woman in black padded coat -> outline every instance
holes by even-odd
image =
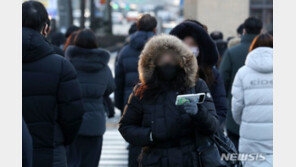
[[[110,69],[108,65],[108,62],[110,58],[110,54],[105,50],[98,48],[97,40],[95,35],[90,29],[85,29],[78,32],[77,36],[75,37],[74,46],[69,46],[65,53],[66,57],[74,66],[77,72],[77,77],[81,87],[82,92],[82,96],[85,112],[83,116],[83,120],[77,137],[74,142],[68,149],[68,167],[74,167],[78,166],[83,167],[97,167],[99,163],[102,148],[103,136],[106,129],[106,109],[104,105],[104,99],[108,98],[111,93],[115,90],[115,83]]]
[[[134,89],[125,108],[125,110],[120,122],[119,130],[125,140],[134,145],[142,146],[142,152],[139,158],[140,166],[144,167],[149,166],[173,167],[177,166],[190,167],[195,165],[195,131],[203,135],[210,135],[216,132],[219,126],[218,116],[217,116],[213,102],[210,96],[207,96],[205,102],[201,104],[197,104],[193,102],[189,102],[184,105],[180,106],[175,105],[176,96],[181,94],[209,92],[205,82],[196,76],[198,68],[196,59],[188,47],[177,38],[169,35],[159,35],[151,39],[146,45],[140,56],[139,65],[139,70],[140,82]],[[196,92],[197,85],[199,91]]]

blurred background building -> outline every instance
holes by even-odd
[[[195,19],[207,25],[209,29],[209,32],[215,31],[217,30],[222,32],[227,37],[231,36],[235,36],[236,34],[235,28],[239,26],[247,17],[251,16],[255,16],[263,21],[265,31],[272,31],[273,19],[273,0],[184,0],[184,18]]]
[[[174,26],[185,19],[195,19],[207,25],[209,29],[209,32],[216,31],[221,31],[225,37],[234,36],[236,35],[236,28],[249,16],[255,16],[261,19],[264,23],[264,27],[266,31],[272,31],[273,19],[273,0],[40,0],[46,7],[52,20],[55,30],[65,32],[70,25],[91,28],[98,34],[126,35],[131,24],[136,21],[139,16],[144,13],[149,13],[157,17],[159,23],[158,32],[168,33]]]

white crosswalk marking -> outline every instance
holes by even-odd
[[[128,152],[127,147],[128,145],[122,137],[118,130],[118,124],[120,117],[120,111],[116,109],[115,111],[116,111],[115,117],[111,119],[107,119],[107,129],[103,137],[103,143],[102,152],[100,160],[99,167],[127,167],[128,165]],[[109,62],[109,66],[114,75],[114,70],[115,58],[117,54],[117,53],[113,52],[111,55],[110,61]],[[114,99],[114,94],[110,94],[111,99]]]
[[[128,145],[122,137],[118,130],[117,122],[119,121],[119,112],[117,109],[115,118],[109,119],[108,118],[107,125],[107,129],[104,135],[103,140],[103,145],[101,157],[99,165],[99,167],[127,167],[128,165],[128,152],[127,147]]]

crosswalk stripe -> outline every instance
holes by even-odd
[[[122,137],[117,128],[118,128],[117,123],[119,119],[118,109],[115,116],[116,117],[112,119],[107,121],[107,129],[103,137],[103,143],[102,152],[100,160],[99,167],[127,167],[128,165],[128,152],[127,147],[128,145]]]

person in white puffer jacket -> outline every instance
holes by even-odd
[[[252,155],[255,159],[249,157],[247,160],[242,157],[242,161],[244,167],[268,167],[273,166],[273,93],[273,49],[270,47],[258,47],[251,51],[248,55],[244,66],[240,68],[235,77],[232,89],[232,113],[234,119],[240,126],[239,153],[247,153],[241,156],[246,156],[246,154]]]

